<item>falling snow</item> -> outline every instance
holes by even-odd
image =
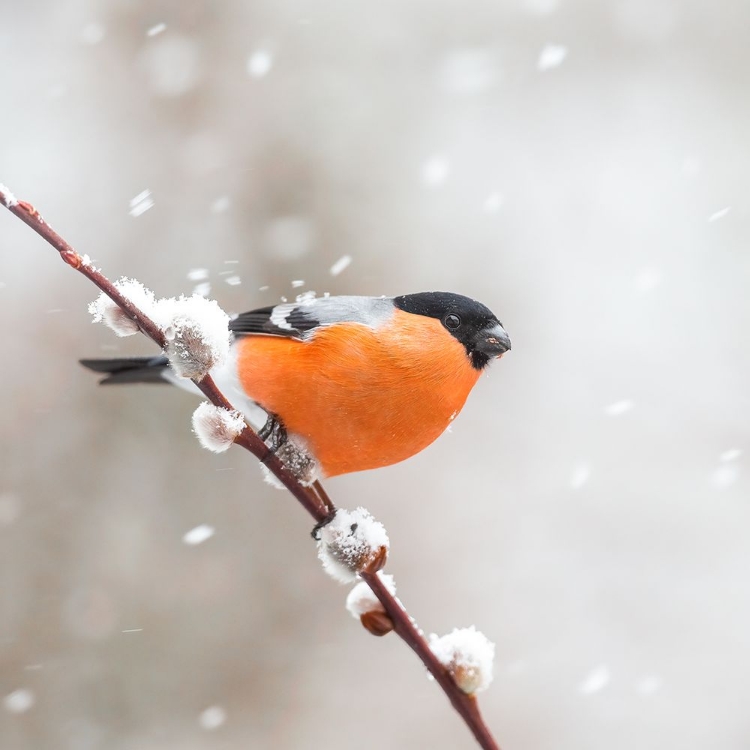
[[[81,40],[84,44],[93,46],[99,44],[104,38],[107,30],[103,24],[96,22],[89,22],[81,31]]]
[[[602,691],[610,682],[611,678],[609,670],[606,665],[600,665],[591,671],[585,678],[579,686],[579,690],[582,694],[587,695],[593,694]]]
[[[712,484],[718,489],[727,489],[736,483],[740,476],[740,467],[735,463],[724,463],[715,469],[712,475]]]
[[[230,200],[228,196],[220,196],[211,203],[210,210],[214,214],[226,212],[230,206]]]
[[[154,202],[152,198],[150,190],[146,189],[130,200],[130,215],[134,217],[140,216],[154,206]]]
[[[422,168],[422,181],[428,187],[435,188],[444,184],[450,172],[450,166],[446,158],[439,156],[433,156],[425,162]]]
[[[721,462],[730,462],[738,459],[743,453],[742,449],[736,448],[732,448],[725,451],[721,454],[719,458]]]
[[[225,724],[227,717],[226,711],[221,706],[212,706],[205,709],[200,715],[198,721],[201,728],[208,731],[215,730]]]
[[[576,490],[581,488],[588,483],[591,475],[591,470],[589,466],[585,464],[583,464],[576,467],[571,474],[570,479],[570,487]]]
[[[185,533],[182,539],[185,544],[191,546],[196,546],[208,540],[215,534],[215,529],[211,526],[206,524],[202,524]]]
[[[715,222],[727,216],[731,209],[731,206],[727,206],[715,212],[709,216],[708,221],[711,223]]]
[[[542,49],[537,62],[537,68],[541,71],[547,71],[559,67],[567,57],[568,51],[566,47],[561,45],[549,44]]]
[[[255,78],[263,78],[269,73],[273,65],[273,59],[270,53],[265,50],[258,50],[249,57],[247,63],[247,71],[249,75]]]
[[[30,710],[35,705],[35,695],[30,689],[18,689],[5,696],[3,703],[6,710],[11,713],[18,714],[24,713]]]
[[[352,256],[348,255],[345,255],[340,258],[331,266],[329,271],[332,276],[337,276],[343,272],[344,270],[348,268],[352,261]]]
[[[638,681],[635,687],[638,694],[642,696],[650,696],[657,692],[662,687],[662,681],[660,677],[656,675],[647,675]]]
[[[604,413],[609,416],[620,416],[632,410],[634,406],[634,402],[632,400],[624,399],[610,404],[604,408]]]
[[[661,284],[662,276],[661,272],[657,269],[652,267],[648,267],[641,270],[636,276],[634,282],[635,289],[639,293],[644,294],[655,289]]]
[[[154,37],[164,32],[167,27],[166,23],[161,22],[149,28],[146,33],[148,37]]]
[[[503,195],[499,192],[493,192],[488,195],[483,204],[484,211],[488,213],[497,213],[503,205],[504,201]]]

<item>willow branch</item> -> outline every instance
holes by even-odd
[[[362,571],[361,576],[381,603],[392,622],[396,633],[417,655],[442,689],[483,750],[500,750],[498,745],[480,714],[476,698],[461,691],[450,674],[433,653],[423,635],[398,599],[389,592],[375,571]],[[55,248],[65,263],[86,277],[117,304],[137,325],[140,331],[164,350],[167,343],[163,332],[146,314],[120,293],[116,286],[90,263],[87,257],[81,255],[50,226],[30,203],[17,200],[9,190],[0,184],[0,201],[12,213]],[[310,487],[304,487],[251,428],[247,425],[234,441],[258,458],[289,491],[317,523],[325,520],[335,508],[322,485],[317,481]],[[192,381],[213,405],[234,411],[233,407],[208,374],[201,380]]]

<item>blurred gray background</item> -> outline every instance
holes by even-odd
[[[495,682],[480,701],[503,750],[750,747],[750,603],[748,395],[750,62],[747,1],[523,0],[456,2],[307,0],[2,2],[0,37],[0,178],[112,277],[134,276],[163,296],[200,289],[235,313],[313,289],[320,293],[393,294],[443,288],[476,297],[496,311],[513,338],[513,351],[481,380],[452,430],[422,454],[398,466],[330,481],[327,488],[339,505],[368,507],[391,533],[390,570],[406,606],[427,632],[474,624],[497,644]],[[91,323],[85,307],[96,291],[14,216],[0,211],[0,307],[3,359],[0,470],[0,746],[5,750],[207,750],[231,748],[470,748],[473,740],[415,658],[395,636],[374,640],[343,609],[346,589],[326,578],[316,560],[309,519],[291,498],[266,486],[254,461],[238,449],[218,457],[202,450],[188,429],[194,404],[186,394],[159,388],[99,389],[77,358],[155,351],[144,338],[121,340]],[[186,544],[183,535],[204,523],[216,532],[202,544]],[[336,276],[329,269],[346,255],[352,263]]]

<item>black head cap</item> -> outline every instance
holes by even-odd
[[[473,366],[477,369],[483,369],[493,357],[500,356],[511,348],[510,339],[496,316],[484,305],[468,297],[448,292],[425,292],[400,296],[394,299],[394,305],[405,312],[439,319],[444,327],[464,346]]]

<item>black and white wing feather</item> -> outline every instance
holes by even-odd
[[[229,322],[229,328],[236,336],[249,335],[267,335],[280,336],[304,340],[311,338],[316,329],[344,322],[360,323],[375,328],[390,319],[394,311],[393,298],[384,298],[349,296],[334,296],[278,305],[258,309],[241,314]]]

